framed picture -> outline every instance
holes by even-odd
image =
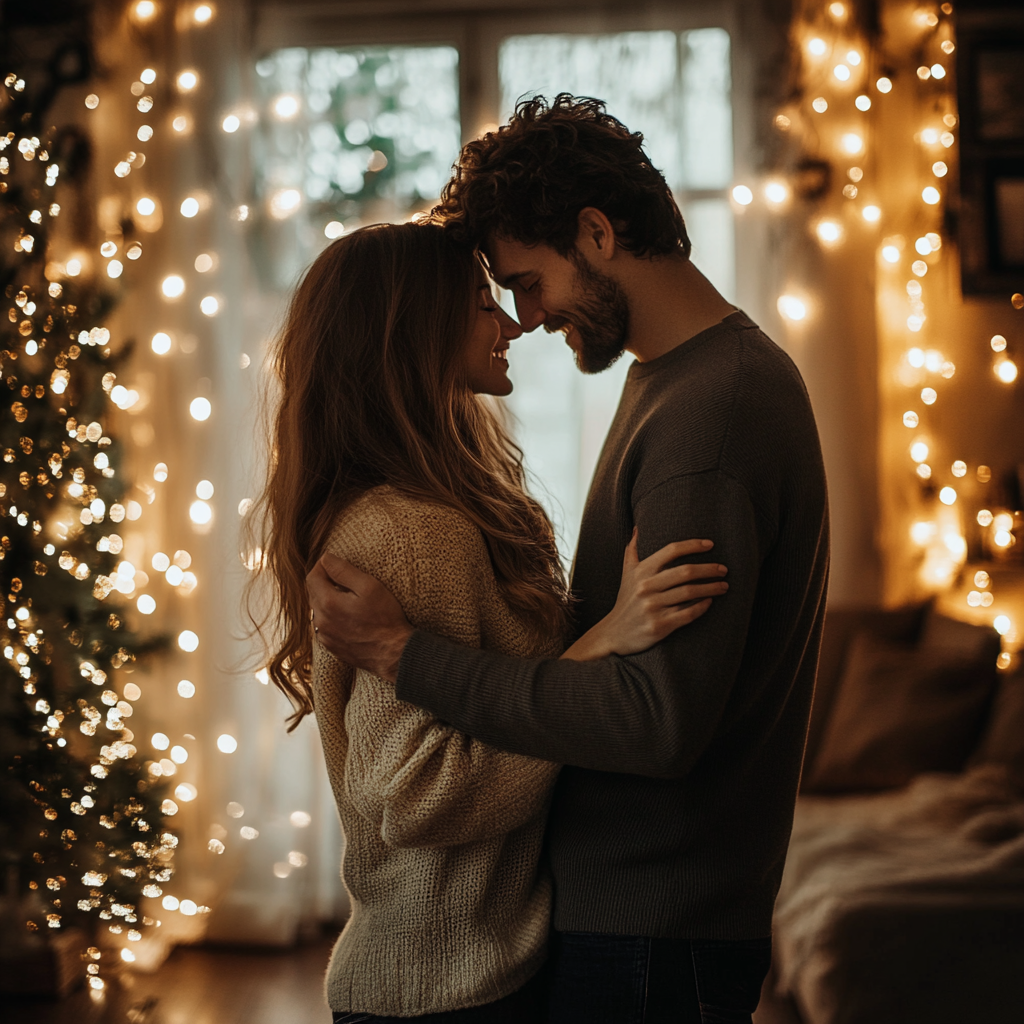
[[[962,287],[965,294],[1001,294],[1024,287],[1024,10],[1000,5],[987,8],[972,4],[965,10],[961,5],[958,21],[958,85],[960,120],[960,228]]]

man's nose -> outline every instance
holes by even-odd
[[[513,340],[521,337],[524,332],[520,324],[514,319],[502,308],[499,305],[494,313],[498,323],[501,338],[505,340]]]
[[[517,295],[515,299],[517,313],[519,324],[523,333],[529,333],[535,330],[545,322],[547,314],[540,302],[527,296]]]

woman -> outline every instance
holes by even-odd
[[[271,573],[280,640],[270,661],[270,676],[295,704],[292,726],[314,708],[347,844],[343,869],[354,910],[330,960],[325,990],[338,1023],[399,1019],[527,1023],[536,1019],[551,900],[550,882],[539,865],[546,811],[559,766],[487,747],[396,698],[391,684],[338,663],[312,639],[304,577],[323,551],[335,552],[378,578],[397,596],[413,624],[469,645],[491,647],[512,655],[585,659],[641,650],[701,614],[725,585],[687,583],[715,574],[693,564],[657,572],[683,554],[707,549],[700,541],[675,544],[638,564],[634,541],[627,550],[620,599],[608,617],[565,651],[570,604],[550,522],[524,488],[521,455],[482,396],[509,394],[507,349],[521,329],[493,303],[488,282],[473,254],[452,243],[437,225],[403,224],[364,228],[332,243],[312,265],[293,299],[275,359],[282,391],[273,431],[273,462],[263,501],[265,568]]]

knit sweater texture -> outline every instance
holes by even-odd
[[[815,677],[828,573],[828,510],[823,462],[809,398],[794,363],[740,311],[652,361],[632,364],[586,502],[572,577],[581,634],[613,609],[620,581],[622,553],[636,524],[641,559],[673,540],[709,538],[715,547],[687,561],[725,563],[731,588],[700,618],[643,653],[588,662],[523,658],[465,648],[421,629],[414,632],[400,660],[397,695],[484,741],[513,752],[562,762],[549,824],[548,847],[556,890],[554,923],[557,930],[717,940],[767,937],[788,844]]]
[[[391,683],[340,664],[319,643],[313,646],[313,705],[346,842],[342,870],[353,912],[333,951],[326,977],[326,998],[332,1010],[406,1017],[483,1005],[515,992],[538,970],[545,956],[551,904],[551,878],[539,865],[546,816],[559,767],[549,761],[504,752],[462,734],[430,714],[398,699]],[[404,496],[387,486],[367,491],[340,516],[326,548],[379,578],[396,595],[411,623],[462,646],[491,649],[512,657],[558,656],[564,638],[538,635],[511,611],[498,588],[482,533],[457,511]]]

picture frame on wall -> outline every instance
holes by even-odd
[[[960,234],[962,289],[965,294],[1001,294],[1020,290],[1024,284],[1024,13],[1012,8],[979,9],[972,6],[958,18],[958,90],[960,125]]]

